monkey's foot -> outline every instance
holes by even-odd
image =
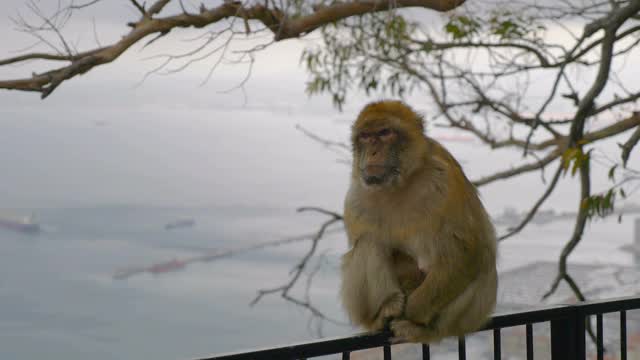
[[[404,312],[406,302],[406,298],[403,293],[399,292],[387,298],[380,308],[377,314],[373,324],[373,330],[379,330],[383,329],[387,322],[393,319],[398,318],[402,316]]]
[[[402,319],[400,320],[393,320],[391,323],[391,329],[394,335],[391,339],[392,343],[408,342],[419,343],[431,343],[440,339],[441,337],[437,336],[436,332],[429,327],[415,323],[409,320]]]

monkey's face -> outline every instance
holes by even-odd
[[[392,127],[383,124],[379,126],[363,128],[354,134],[354,145],[355,155],[354,160],[358,167],[353,169],[358,171],[361,179],[365,186],[375,187],[393,184],[394,180],[400,175],[400,144],[403,137],[400,132]]]
[[[397,101],[380,101],[368,105],[362,110],[352,128],[352,142],[354,154],[352,177],[366,188],[371,189],[397,189],[402,187],[415,171],[421,167],[420,162],[426,151],[427,142],[423,133],[424,129],[422,118],[410,108],[401,102]]]

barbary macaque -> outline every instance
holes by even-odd
[[[352,129],[353,162],[351,182],[345,201],[344,217],[350,249],[342,258],[342,279],[341,294],[344,307],[352,322],[369,330],[380,330],[388,323],[394,334],[394,341],[432,343],[449,336],[459,336],[478,329],[484,324],[495,307],[497,284],[495,231],[474,187],[466,177],[460,165],[442,145],[425,135],[423,118],[401,101],[381,101],[368,104],[360,113]]]

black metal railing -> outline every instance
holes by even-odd
[[[493,358],[497,360],[501,359],[501,329],[516,326],[526,326],[526,360],[534,360],[533,324],[550,322],[551,360],[585,360],[587,349],[585,338],[586,334],[586,323],[594,314],[596,318],[596,355],[598,360],[603,360],[604,355],[603,334],[603,314],[619,312],[620,332],[620,360],[627,360],[627,310],[640,309],[640,297],[629,297],[567,305],[559,305],[539,308],[531,310],[493,316],[490,321],[481,331],[493,330]],[[251,360],[274,359],[304,359],[328,355],[341,355],[343,359],[350,359],[350,353],[354,351],[382,347],[385,360],[391,360],[390,332],[367,333],[354,336],[320,340],[287,346],[217,355],[201,360]],[[459,337],[458,342],[458,359],[463,360],[467,359],[465,337]],[[430,350],[428,345],[422,344],[422,359],[430,359]]]

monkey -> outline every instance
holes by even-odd
[[[424,134],[424,122],[421,116],[401,101],[385,100],[368,104],[361,111],[352,127],[351,137],[353,157],[350,183],[344,203],[344,220],[349,248],[341,260],[341,295],[343,306],[352,323],[370,330],[380,330],[388,325],[393,333],[392,341],[432,343],[449,336],[461,336],[482,327],[496,306],[497,274],[496,266],[497,246],[495,230],[475,188],[467,178],[458,162],[441,144]]]

